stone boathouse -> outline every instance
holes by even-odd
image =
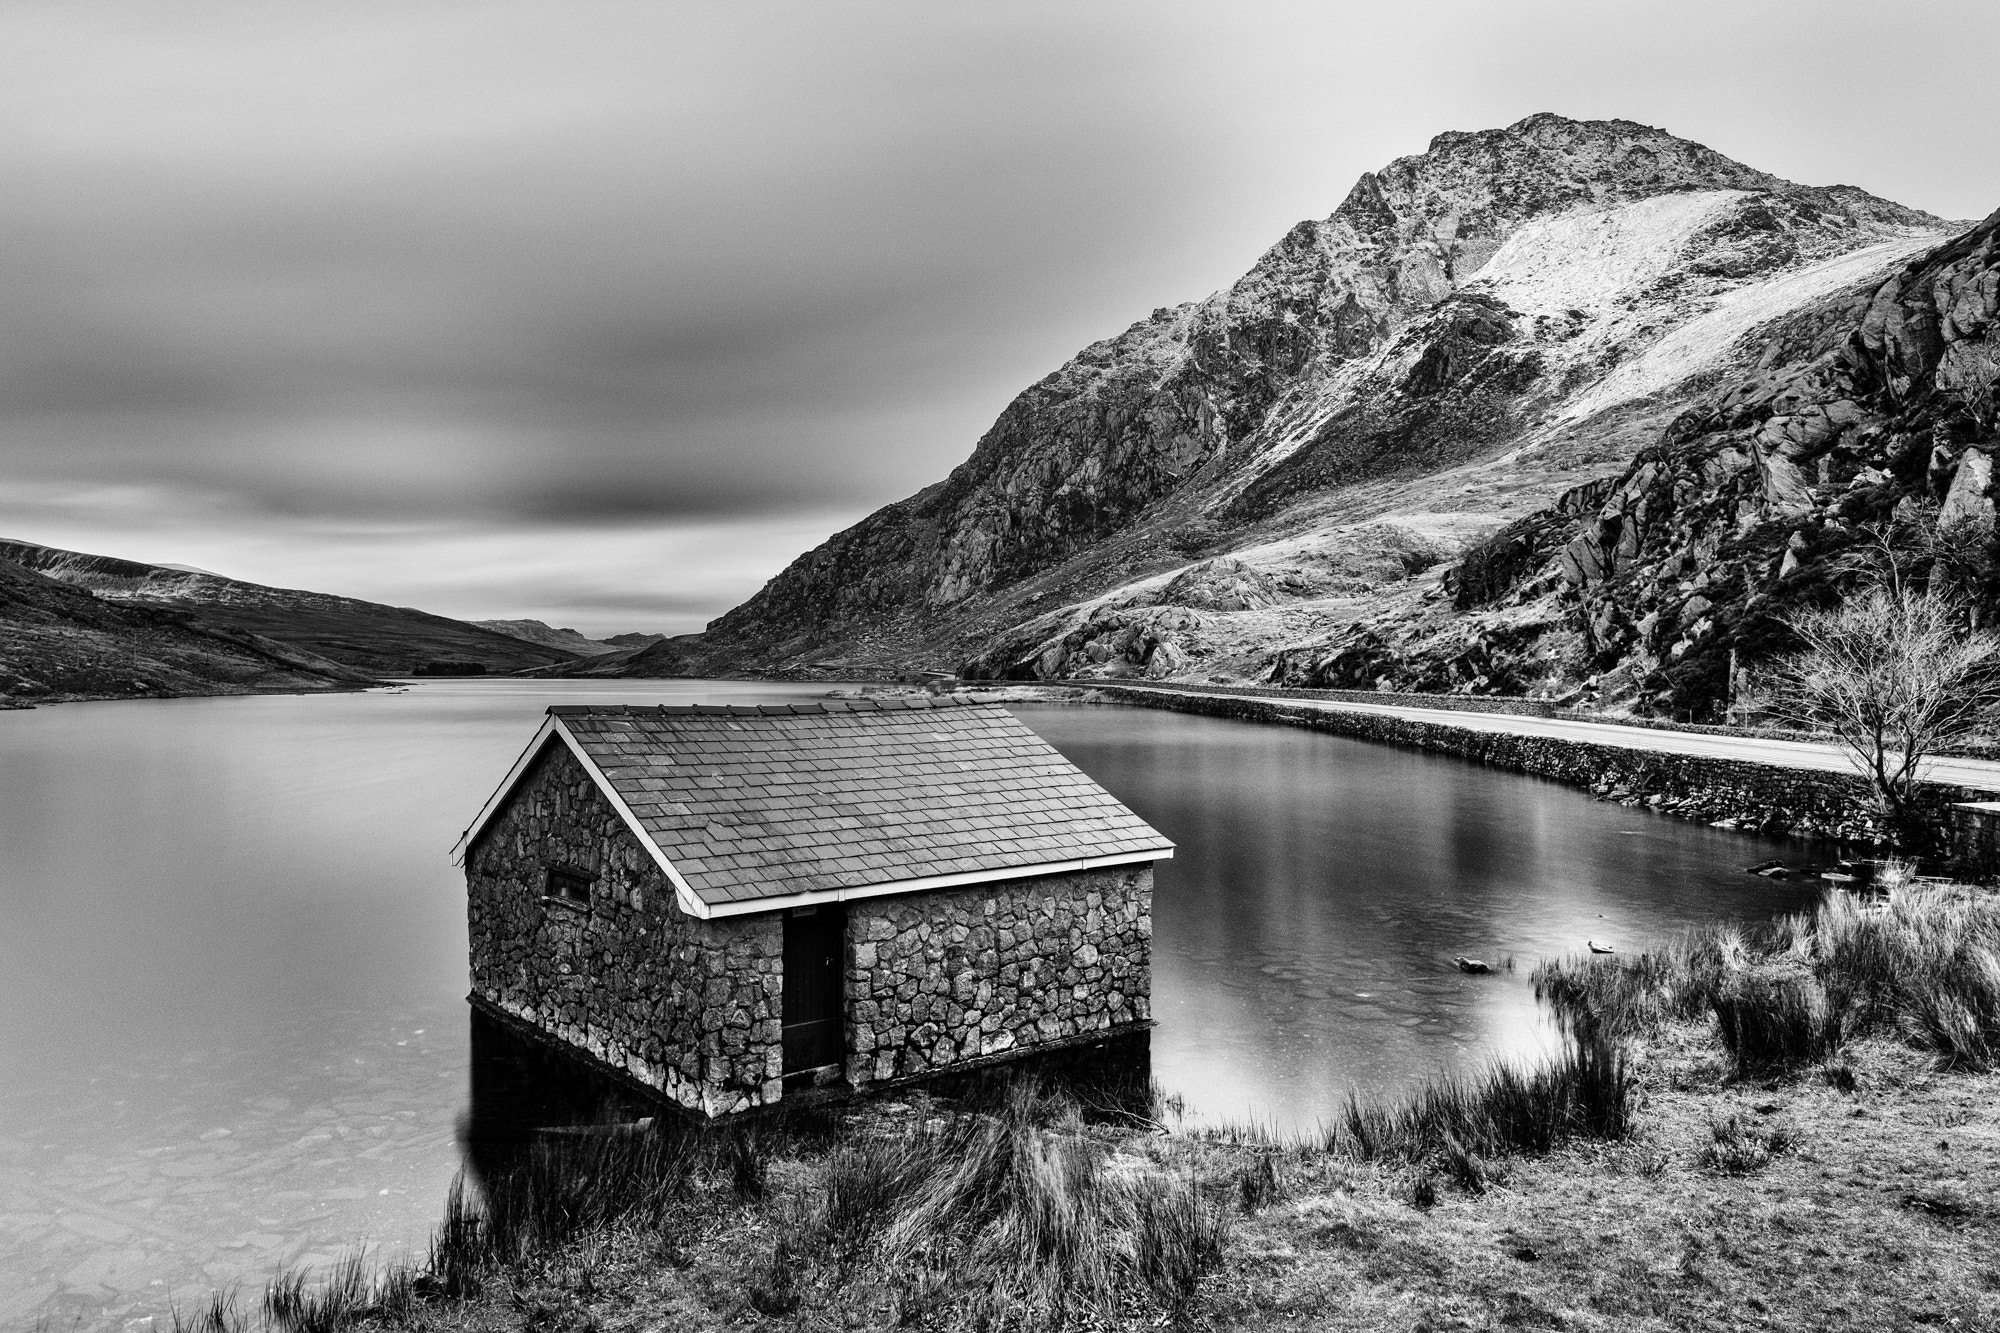
[[[653,1097],[704,1116],[732,1114],[817,1088],[863,1089],[1139,1033],[1150,1027],[1151,862],[1171,856],[1173,846],[1002,707],[926,698],[838,700],[770,706],[555,707],[459,843],[467,878],[472,1003],[491,1017],[550,1042]]]

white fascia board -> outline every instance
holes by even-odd
[[[610,780],[587,753],[559,717],[552,715],[556,734],[564,741],[623,821],[674,886],[677,899],[685,913],[706,919],[711,911],[695,893],[614,787]]]
[[[545,715],[542,723],[507,773],[452,849],[453,864],[461,864],[472,842],[499,810],[534,760],[538,756],[555,725],[555,716]]]
[[[558,715],[550,714],[526,749],[455,848],[455,857],[461,860],[475,838],[505,802],[530,765],[548,744],[559,741],[566,746],[638,841],[672,883],[684,913],[706,919],[711,913],[676,869],[602,771]]]
[[[1173,849],[1169,847],[1050,863],[1004,867],[764,898],[707,905],[703,917],[729,917],[781,910],[793,907],[845,901],[1065,873],[1110,866],[1144,863],[1172,859]]]

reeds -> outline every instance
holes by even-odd
[[[1574,1139],[1617,1140],[1629,1136],[1636,1109],[1636,1083],[1621,1045],[1600,1034],[1575,1037],[1561,1055],[1543,1066],[1529,1069],[1502,1063],[1471,1079],[1441,1078],[1396,1104],[1365,1104],[1351,1095],[1340,1120],[1325,1133],[1326,1149],[1363,1159],[1394,1157],[1413,1161],[1544,1153]],[[1451,1174],[1467,1172],[1462,1161]]]
[[[1813,912],[1788,916],[1759,927],[1720,926],[1698,931],[1640,956],[1572,958],[1545,964],[1534,973],[1536,989],[1571,1031],[1620,1034],[1652,1032],[1665,1022],[1710,1015],[1740,1075],[1824,1062],[1855,1036],[1891,1034],[1935,1055],[1944,1066],[1987,1069],[2000,1065],[2000,895],[1956,885],[1908,885],[1907,877],[1889,876],[1890,892],[1872,903],[1836,890]]]
[[[656,1127],[642,1130],[540,1135],[519,1158],[484,1181],[483,1207],[475,1213],[465,1206],[461,1189],[457,1211],[449,1212],[434,1246],[446,1246],[455,1272],[464,1273],[468,1264],[504,1264],[554,1250],[582,1235],[624,1223],[657,1224],[686,1185],[704,1144],[688,1131]],[[738,1193],[762,1193],[763,1163],[747,1133],[729,1137],[725,1148]]]
[[[1843,1013],[1831,1003],[1825,988],[1814,975],[1799,968],[1767,965],[1727,974],[1715,981],[1710,998],[1718,1036],[1740,1072],[1749,1073],[1820,1062],[1842,1045]]]
[[[1110,1310],[1117,1291],[1138,1287],[1169,1304],[1185,1299],[1202,1273],[1219,1260],[1227,1229],[1225,1213],[1188,1179],[1149,1169],[1111,1169],[1112,1146],[1087,1130],[1075,1102],[1018,1084],[993,1115],[960,1116],[940,1130],[851,1143],[828,1158],[811,1231],[838,1254],[851,1257],[865,1245],[874,1259],[895,1268],[940,1263],[960,1278],[965,1311],[973,1322],[1057,1324],[1076,1310]]]
[[[355,1322],[375,1305],[376,1283],[361,1252],[347,1254],[315,1280],[301,1269],[282,1270],[266,1287],[262,1309],[270,1324],[289,1333],[337,1333]]]
[[[294,1268],[281,1269],[266,1287],[261,1305],[262,1327],[288,1333],[338,1333],[365,1323],[403,1323],[414,1310],[423,1276],[408,1263],[392,1262],[378,1269],[369,1262],[365,1251],[355,1250],[317,1274]],[[218,1294],[192,1323],[184,1323],[176,1310],[173,1321],[174,1333],[244,1333],[249,1324],[236,1310],[233,1299]]]
[[[867,1270],[874,1282],[913,1284],[911,1299],[942,1303],[930,1322],[969,1327],[1056,1328],[1087,1312],[1110,1313],[1126,1293],[1146,1293],[1168,1310],[1189,1298],[1201,1275],[1220,1261],[1228,1225],[1226,1212],[1194,1179],[1116,1155],[1119,1135],[1092,1128],[1075,1100],[1023,1081],[990,1098],[985,1110],[958,1110],[908,1130],[794,1134],[783,1124],[720,1131],[542,1135],[510,1164],[487,1172],[477,1201],[456,1181],[422,1272],[394,1287],[370,1281],[358,1261],[338,1267],[317,1285],[283,1274],[265,1297],[267,1321],[292,1333],[336,1333],[357,1310],[386,1309],[388,1302],[474,1296],[502,1275],[547,1271],[560,1257],[609,1234],[653,1235],[652,1251],[681,1253],[670,1239],[721,1207],[764,1215],[775,1238],[741,1273],[741,1290],[753,1310],[780,1318]],[[235,1328],[190,1327],[184,1333],[241,1333]],[[781,1178],[770,1166],[780,1154],[792,1158]]]
[[[219,1289],[210,1293],[208,1300],[185,1315],[177,1305],[170,1304],[169,1320],[171,1333],[246,1333],[248,1324],[237,1303],[237,1292],[233,1289]]]

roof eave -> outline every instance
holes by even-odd
[[[699,914],[706,918],[742,916],[806,906],[1045,876],[1113,866],[1147,863],[1172,859],[1174,848],[1169,844],[1155,848],[1117,854],[956,873],[704,905],[705,910]]]
[[[1008,866],[717,903],[704,902],[672,862],[559,714],[553,709],[453,849],[454,862],[461,863],[473,843],[505,805],[547,745],[561,743],[570,751],[626,826],[673,885],[677,902],[687,915],[700,919],[742,916],[804,906],[1023,879],[1107,867],[1172,859],[1174,846],[1164,840],[1155,847],[1103,856]]]
[[[454,861],[460,863],[476,838],[506,804],[534,761],[550,743],[561,743],[570,751],[632,834],[673,885],[679,904],[687,914],[706,920],[712,913],[655,841],[609,779],[564,722],[561,716],[551,712],[512,768],[454,847]]]

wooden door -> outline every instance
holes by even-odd
[[[833,903],[789,911],[784,919],[783,996],[783,1072],[788,1075],[839,1065],[844,1061],[843,993],[846,913],[844,904]]]

